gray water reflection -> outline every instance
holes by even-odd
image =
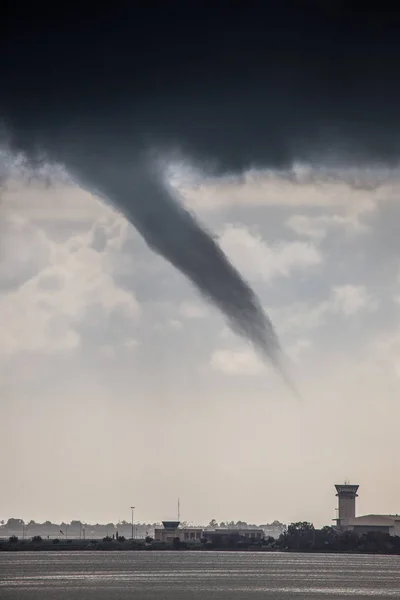
[[[286,600],[290,598],[311,600],[341,598],[366,599],[377,598],[400,598],[400,557],[360,555],[323,555],[271,553],[149,552],[73,552],[17,553],[0,553],[0,599],[5,600],[76,600],[80,599],[117,600],[184,599],[231,600],[263,599]]]

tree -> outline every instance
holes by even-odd
[[[80,529],[82,526],[83,525],[81,521],[77,520],[71,520],[70,525],[71,528]]]
[[[145,538],[145,542],[146,544],[150,544],[154,541],[152,537],[148,535]]]
[[[53,540],[53,544],[54,544],[56,545],[60,543],[60,540],[57,538]]]
[[[236,527],[241,528],[239,527],[244,527],[248,526],[247,522],[241,521],[237,521],[236,526]]]
[[[37,536],[33,536],[32,541],[34,543],[41,543],[42,541],[42,537],[39,535],[35,535]]]
[[[288,534],[300,533],[301,534],[310,533],[308,532],[314,531],[314,526],[312,523],[306,522],[295,522],[297,523],[293,523],[288,526]]]
[[[349,530],[340,534],[339,538],[340,550],[344,551],[355,550],[358,546],[360,542],[360,537],[353,531]]]
[[[266,547],[270,548],[274,547],[275,543],[275,539],[271,536],[268,536],[263,539],[262,544],[263,545]]]
[[[312,523],[306,522],[297,522],[289,525],[287,531],[283,536],[287,549],[305,550],[309,550],[313,548],[315,543],[315,529]]]
[[[174,550],[176,550],[180,549],[182,545],[179,537],[175,537],[173,541],[173,546]]]
[[[13,518],[9,518],[7,522],[6,527],[9,529],[17,529],[22,528],[23,524],[24,526],[24,521],[21,519]]]
[[[18,543],[18,537],[14,535],[13,535],[9,537],[9,541],[11,544]]]
[[[111,542],[112,540],[113,539],[109,536],[107,536],[103,538],[103,542]]]
[[[118,536],[118,541],[121,542],[125,542],[126,540],[125,536],[121,535],[123,536]]]
[[[305,552],[314,551],[332,551],[336,552],[340,551],[345,552],[353,551],[360,552],[368,552],[388,554],[400,554],[400,537],[392,536],[388,533],[377,531],[369,531],[364,534],[360,535],[351,530],[341,531],[329,526],[322,527],[321,529],[315,529],[311,523],[305,522],[292,523],[282,535],[274,543],[272,547],[283,550],[296,550]]]
[[[365,550],[369,552],[379,553],[381,552],[386,553],[392,549],[393,545],[392,538],[389,533],[382,532],[378,531],[370,531],[362,536],[362,540],[363,544]]]
[[[218,527],[218,524],[216,520],[214,519],[212,519],[209,524],[210,529],[211,528],[215,528]]]

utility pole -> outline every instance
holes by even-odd
[[[131,506],[131,520],[132,532],[131,537],[132,535],[132,541],[134,538],[134,511],[135,507],[133,506]]]

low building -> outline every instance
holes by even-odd
[[[265,538],[264,531],[260,528],[248,528],[244,527],[236,528],[232,528],[216,527],[218,528],[204,530],[203,534],[205,539],[210,542],[217,541],[222,541],[230,539],[234,539],[250,541],[260,541]]]
[[[200,543],[202,538],[203,529],[198,527],[180,527],[180,521],[162,521],[163,528],[154,528],[154,537],[155,541],[164,542],[172,542],[178,538],[181,542],[189,542]]]
[[[400,536],[400,515],[376,515],[373,514],[356,517],[348,521],[347,525],[347,529],[353,531],[359,535],[374,531],[377,532],[387,533],[393,536]]]

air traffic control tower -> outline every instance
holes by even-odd
[[[358,496],[357,492],[360,485],[353,485],[347,482],[343,484],[336,484],[335,487],[337,492],[336,496],[338,497],[338,514],[335,520],[338,527],[347,525],[349,521],[355,518],[356,514],[356,499]]]

